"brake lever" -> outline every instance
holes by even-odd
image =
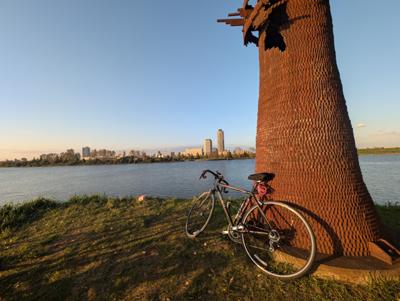
[[[206,179],[207,178],[205,169],[200,176],[199,179],[199,180],[204,179]]]
[[[229,192],[226,187],[223,187],[223,191],[221,192],[225,193],[228,193]],[[228,186],[229,186],[229,184],[226,180],[222,180],[222,183]]]

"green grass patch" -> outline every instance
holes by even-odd
[[[379,215],[383,223],[387,226],[393,230],[397,232],[400,232],[400,203],[388,203],[385,205],[377,205],[376,207]]]
[[[0,232],[4,231],[4,230],[16,228],[25,224],[42,216],[44,213],[57,207],[59,205],[56,201],[40,198],[39,199],[29,202],[24,203],[19,205],[15,205],[9,204],[0,207]]]
[[[371,155],[390,154],[400,154],[400,147],[390,148],[376,147],[378,148],[369,148],[359,149],[357,150],[359,155]]]

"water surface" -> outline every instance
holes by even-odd
[[[52,198],[59,200],[65,200],[74,195],[99,193],[114,196],[139,195],[144,194],[163,197],[174,196],[182,198],[191,197],[209,187],[209,181],[198,181],[199,176],[202,170],[207,169],[218,170],[223,173],[230,183],[249,189],[252,184],[247,179],[248,174],[253,173],[255,160],[235,160],[233,161],[205,161],[127,165],[88,166],[22,168],[0,168],[0,205],[9,202],[19,202],[32,199],[40,196]],[[384,203],[388,201],[400,201],[400,155],[369,155],[360,157],[360,163],[364,179],[371,194],[377,203]]]

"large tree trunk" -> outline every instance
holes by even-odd
[[[312,225],[317,237],[318,251],[328,254],[340,254],[358,256],[369,255],[368,242],[379,238],[379,224],[373,202],[363,181],[359,165],[352,128],[348,114],[335,55],[331,14],[328,0],[291,0],[287,2],[286,11],[290,21],[290,26],[281,32],[287,48],[282,52],[277,48],[267,49],[259,46],[260,66],[260,93],[258,115],[256,172],[270,171],[275,173],[276,177],[272,184],[276,191],[273,198],[287,200],[299,206]],[[264,45],[266,33],[260,33],[260,45]]]

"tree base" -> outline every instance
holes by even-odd
[[[318,277],[331,279],[359,284],[368,283],[374,278],[400,280],[400,260],[391,264],[387,264],[371,256],[360,257],[344,256],[335,257],[322,254],[317,254],[316,264],[314,268],[313,275]]]
[[[369,242],[368,245],[371,255],[371,256],[388,264],[391,265],[398,263],[400,263],[400,250],[398,249],[394,246],[384,239],[380,239],[374,242]]]

